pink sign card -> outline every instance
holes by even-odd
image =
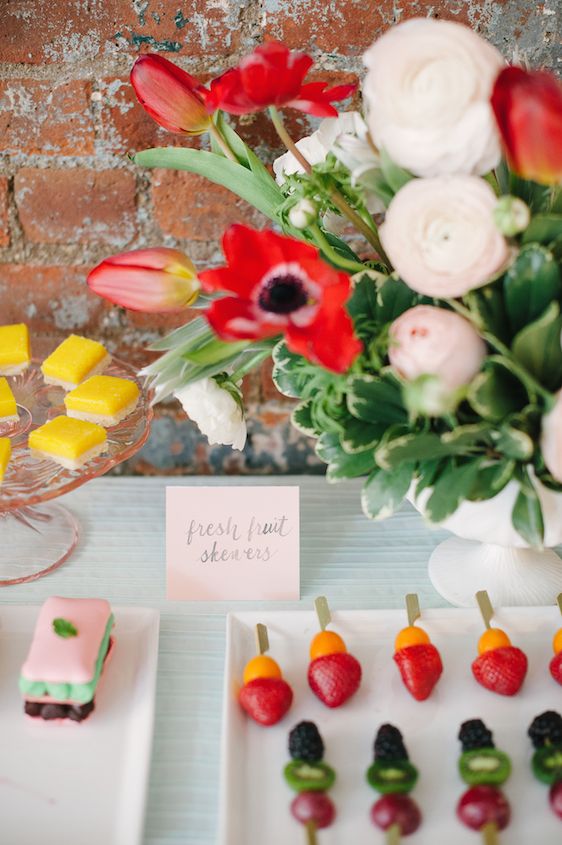
[[[208,601],[233,600],[295,600],[299,598],[300,583],[299,488],[295,486],[259,487],[237,486],[205,487],[166,487],[166,528],[167,598],[173,600]]]

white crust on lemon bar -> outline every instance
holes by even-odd
[[[13,376],[18,375],[24,372],[30,365],[30,361],[12,365],[0,366],[0,376]]]
[[[94,446],[75,459],[72,459],[56,455],[46,451],[35,449],[30,446],[30,452],[31,456],[40,459],[46,459],[51,460],[69,470],[74,470],[79,469],[92,460],[107,450],[107,440],[102,443]]]
[[[12,422],[18,422],[19,420],[19,416],[17,413],[16,415],[4,416],[5,417],[0,416],[0,424],[6,424]]]
[[[84,381],[95,375],[99,375],[105,371],[111,362],[112,358],[108,352],[105,357],[93,368],[87,373],[86,373],[81,381],[77,383],[66,382],[51,376],[48,376],[43,373],[44,382],[49,385],[58,386],[62,387],[65,391],[71,391]]]
[[[138,405],[139,397],[136,397],[135,399],[114,415],[107,415],[91,413],[73,409],[67,409],[66,416],[97,424],[107,428],[113,427],[123,420],[133,412]]]

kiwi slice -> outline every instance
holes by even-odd
[[[545,746],[535,751],[531,763],[533,772],[537,779],[547,784],[551,785],[555,782],[562,779],[562,746]]]
[[[367,779],[370,785],[377,791],[382,794],[401,793],[407,793],[412,790],[417,780],[418,772],[416,768],[407,760],[403,759],[395,760],[375,761],[370,767],[367,772]]]
[[[335,780],[335,773],[333,769],[324,763],[318,762],[312,763],[300,760],[293,760],[285,766],[284,773],[285,778],[290,787],[297,792],[310,791],[326,791],[332,786]]]
[[[511,772],[511,763],[509,758],[504,752],[488,747],[464,752],[461,756],[459,762],[460,775],[465,782],[470,785],[501,785],[507,780]]]

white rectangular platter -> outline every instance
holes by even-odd
[[[139,845],[142,837],[153,728],[158,646],[159,614],[154,609],[115,608],[114,649],[97,690],[95,710],[83,723],[47,723],[24,716],[18,688],[19,672],[31,640],[38,608],[30,606],[0,606],[0,842],[7,845],[59,845],[66,842],[81,845]]]
[[[481,717],[493,732],[496,746],[508,752],[513,762],[513,774],[503,789],[512,807],[512,821],[500,840],[511,845],[552,845],[562,842],[562,823],[548,808],[548,788],[534,780],[529,765],[532,749],[526,731],[534,716],[548,709],[562,710],[562,688],[555,683],[548,672],[553,634],[562,623],[557,607],[501,609],[494,619],[494,625],[502,627],[529,657],[529,671],[523,688],[513,699],[495,695],[475,683],[470,667],[483,626],[477,610],[441,609],[423,611],[421,623],[441,653],[445,671],[428,701],[417,703],[403,686],[392,656],[395,633],[407,623],[404,611],[333,612],[333,628],[343,636],[350,651],[362,662],[363,682],[359,692],[340,709],[329,710],[316,699],[307,685],[308,647],[318,625],[313,612],[235,612],[228,617],[222,747],[220,845],[305,845],[305,832],[291,816],[288,808],[294,795],[283,779],[282,770],[288,760],[287,739],[289,730],[303,718],[316,722],[326,744],[325,761],[336,769],[337,781],[330,793],[339,814],[333,826],[318,832],[319,845],[373,845],[384,842],[384,835],[369,823],[369,809],[378,796],[366,783],[365,773],[372,760],[373,739],[380,724],[389,721],[401,729],[412,761],[421,773],[413,795],[424,815],[423,825],[405,841],[414,845],[474,845],[482,839],[455,819],[455,806],[465,787],[456,770],[461,747],[456,737],[462,720]],[[268,626],[271,649],[295,695],[292,708],[280,724],[269,728],[258,726],[242,713],[236,698],[245,663],[255,653],[254,627],[258,621]]]

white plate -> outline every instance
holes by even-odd
[[[233,613],[228,620],[222,750],[220,845],[305,845],[305,832],[291,816],[288,808],[294,795],[283,779],[282,770],[288,759],[287,732],[302,719],[315,720],[326,744],[325,761],[336,769],[337,781],[330,793],[339,814],[333,826],[318,833],[320,845],[373,845],[385,838],[369,821],[369,809],[378,796],[366,783],[365,772],[371,763],[374,735],[382,722],[392,722],[401,729],[412,761],[421,773],[413,794],[425,818],[417,833],[404,840],[413,845],[475,845],[481,839],[455,819],[456,803],[466,787],[456,771],[460,748],[457,736],[461,721],[481,717],[493,732],[496,745],[511,756],[514,772],[504,788],[512,808],[512,822],[500,839],[510,845],[552,845],[562,842],[562,822],[549,811],[547,787],[534,780],[529,765],[532,748],[526,732],[533,717],[547,709],[562,710],[562,690],[548,674],[553,632],[561,625],[560,613],[554,608],[510,608],[498,612],[493,624],[504,628],[529,657],[529,670],[523,689],[513,698],[500,697],[478,686],[470,671],[482,625],[477,610],[425,610],[422,623],[443,656],[444,674],[427,702],[415,702],[403,686],[392,657],[395,633],[407,623],[401,611],[333,612],[334,628],[340,632],[363,666],[363,683],[358,693],[340,709],[328,710],[312,695],[306,680],[309,641],[317,630],[315,615],[307,612]],[[259,621],[268,625],[272,657],[278,660],[295,693],[293,707],[278,726],[260,728],[243,714],[235,697],[245,663],[254,653],[254,626]]]
[[[138,845],[142,836],[153,727],[158,643],[159,614],[155,610],[139,608],[114,608],[116,622],[114,630],[115,647],[98,688],[94,713],[81,724],[39,722],[24,716],[18,688],[19,671],[30,643],[38,608],[29,606],[0,606],[0,840],[3,845],[59,845],[69,843],[83,845]]]

